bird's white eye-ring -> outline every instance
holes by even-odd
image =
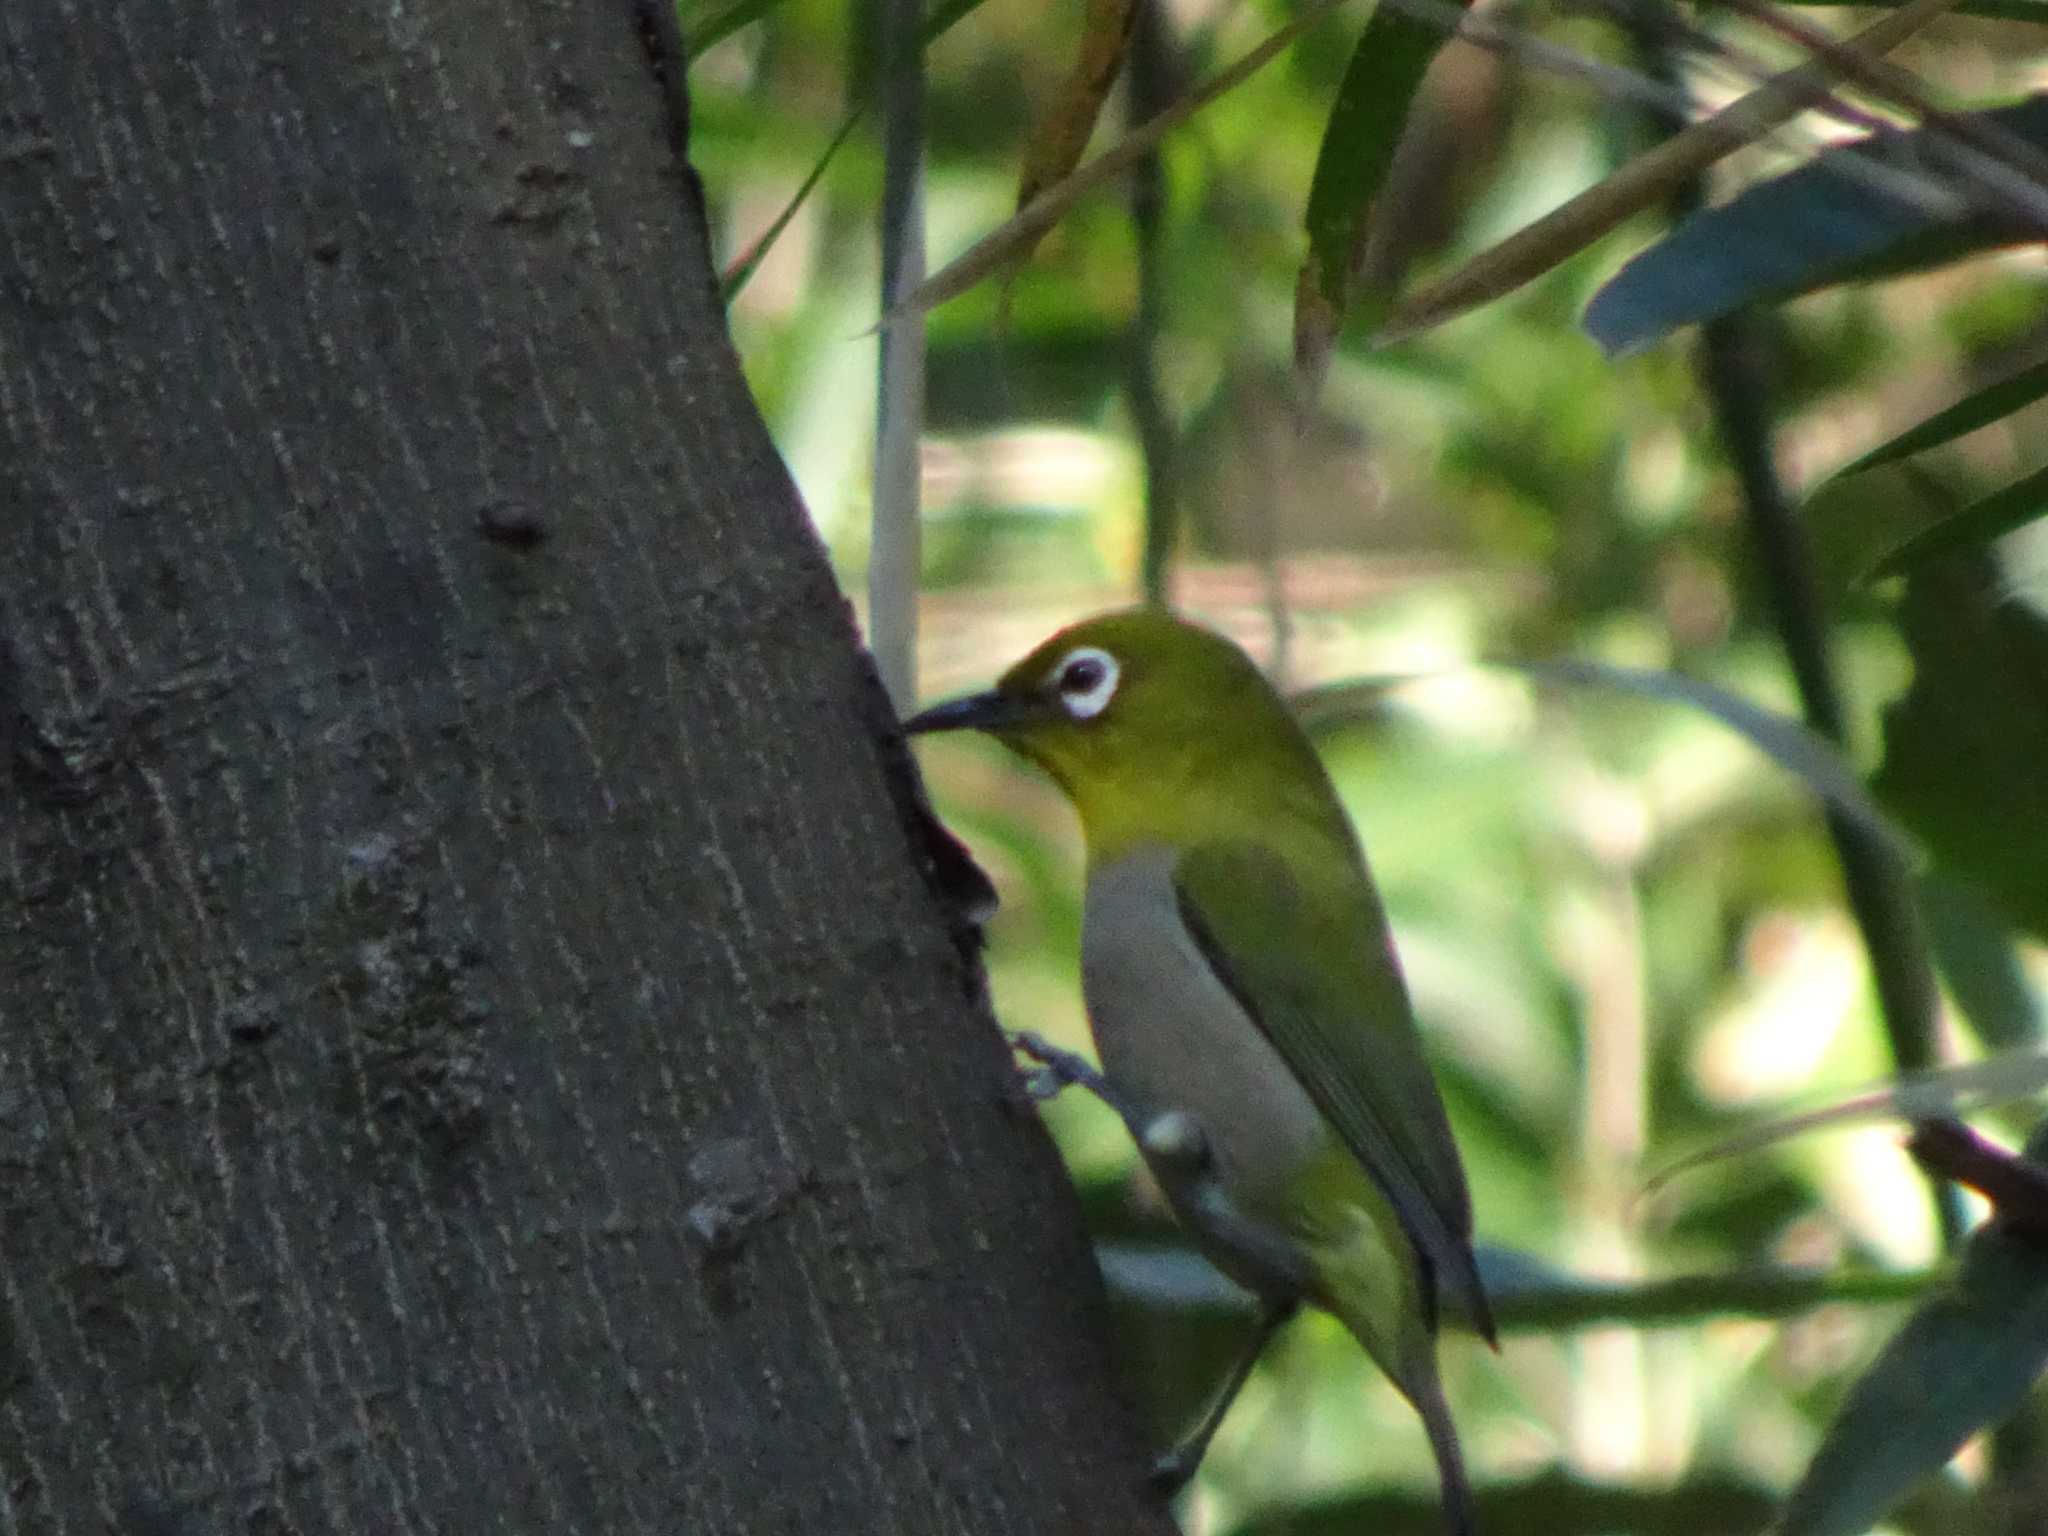
[[[1067,654],[1053,671],[1052,682],[1066,713],[1079,720],[1093,719],[1107,705],[1119,682],[1120,670],[1117,661],[1105,651],[1094,647],[1081,647]]]

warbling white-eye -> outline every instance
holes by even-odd
[[[933,707],[905,723],[907,732],[978,728],[1048,772],[1077,809],[1088,849],[1081,982],[1103,1074],[1028,1041],[1064,1081],[1088,1081],[1121,1111],[1196,1246],[1262,1301],[1259,1331],[1205,1422],[1157,1468],[1162,1487],[1184,1484],[1269,1336],[1304,1300],[1338,1316],[1422,1416],[1440,1469],[1448,1524],[1463,1536],[1473,1531],[1471,1496],[1435,1359],[1439,1292],[1450,1294],[1489,1343],[1494,1327],[1472,1254],[1470,1198],[1438,1090],[1426,1064],[1383,910],[1358,843],[1324,768],[1287,706],[1246,655],[1222,637],[1153,609],[1097,616],[1058,633],[1011,668],[992,690]]]

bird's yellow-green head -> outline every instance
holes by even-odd
[[[905,723],[906,732],[981,729],[1045,770],[1059,783],[1081,816],[1092,856],[1111,855],[1146,839],[1178,843],[1229,828],[1235,816],[1268,817],[1295,809],[1321,823],[1336,811],[1322,767],[1284,703],[1248,657],[1228,639],[1156,609],[1136,609],[1092,617],[1055,634],[1010,668],[991,690],[937,705]]]

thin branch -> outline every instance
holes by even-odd
[[[1694,1324],[1736,1316],[1764,1319],[1797,1317],[1827,1305],[1885,1305],[1917,1300],[1944,1277],[1945,1271],[1817,1270],[1762,1266],[1645,1280],[1608,1280],[1551,1269],[1510,1250],[1481,1243],[1476,1253],[1494,1317],[1502,1332],[1543,1333],[1604,1326],[1659,1328]],[[1249,1305],[1249,1296],[1186,1245],[1118,1241],[1098,1245],[1098,1260],[1110,1288],[1129,1295],[1159,1297],[1166,1305],[1205,1312],[1242,1311]],[[1463,1317],[1447,1314],[1446,1323],[1464,1328]]]
[[[1503,1290],[1489,1286],[1489,1297],[1500,1330],[1526,1332],[1616,1324],[1639,1327],[1656,1327],[1736,1316],[1767,1319],[1800,1316],[1823,1305],[1892,1303],[1917,1299],[1936,1281],[1939,1272],[1825,1271],[1759,1268],[1628,1283],[1581,1281]]]
[[[1084,195],[1129,169],[1183,122],[1258,71],[1305,32],[1336,10],[1343,0],[1320,0],[1305,12],[1111,148],[1037,196],[1027,206],[885,312],[881,324],[886,329],[968,291],[1009,264],[1016,252],[1035,244]]]
[[[1474,258],[1448,276],[1411,294],[1383,324],[1377,338],[1383,345],[1416,334],[1516,288],[1670,194],[1674,187],[1747,145],[1767,138],[1784,124],[1828,97],[1836,70],[1827,60],[1815,59],[1772,78],[1742,98],[1632,158],[1617,171]],[[1851,37],[1844,50],[1872,57],[1900,44],[1959,0],[1914,0]]]
[[[916,620],[921,558],[920,511],[921,442],[925,415],[925,332],[922,322],[887,328],[881,335],[878,364],[876,437],[868,569],[869,639],[881,678],[899,712],[912,708],[916,693]],[[880,22],[878,44],[882,72],[884,176],[880,218],[882,307],[891,308],[922,281],[925,269],[923,174],[924,134],[924,65],[920,0],[875,0]]]
[[[1845,49],[1826,33],[1759,0],[1725,0],[1753,21],[1809,49],[1848,79],[1912,112],[1925,127],[1941,130],[1942,137],[1929,140],[1954,171],[2039,228],[2048,228],[2048,156],[2023,138],[1981,118],[1949,112],[1933,104],[1916,74],[1888,61]]]
[[[2048,1238],[2048,1170],[1985,1139],[1959,1121],[1941,1119],[1918,1123],[1907,1143],[1907,1150],[1928,1173],[1975,1190],[1993,1205],[1997,1219],[2007,1227],[2037,1238]]]

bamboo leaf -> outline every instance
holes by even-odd
[[[860,122],[866,108],[864,104],[847,115],[810,171],[769,225],[720,275],[721,301],[729,306],[747,284],[822,177],[832,160]]]
[[[2048,995],[2040,995],[2027,977],[2024,961],[2007,923],[1984,894],[1951,878],[1929,872],[1919,882],[1920,905],[1942,979],[1978,1038],[1996,1052],[2024,1046],[2039,1048],[2048,1032]]]
[[[1831,479],[1849,476],[1947,443],[2015,412],[2048,394],[2048,362],[2044,362],[1976,392],[1879,445],[1838,470]]]
[[[1877,567],[1877,574],[1895,574],[1931,557],[1969,545],[1988,543],[2048,513],[2048,468],[2043,468],[1925,527],[1888,554]]]
[[[1826,95],[1837,68],[1818,58],[1776,76],[1727,107],[1630,160],[1618,170],[1543,217],[1476,256],[1452,274],[1410,295],[1381,325],[1377,339],[1383,343],[1402,339],[1444,322],[1518,288],[1582,250],[1633,215],[1667,201],[1677,189],[1726,156],[1772,132]],[[1914,0],[1849,38],[1844,46],[1868,57],[1894,49],[1939,14],[1956,6],[1956,0]]]
[[[1370,17],[1352,54],[1322,138],[1305,213],[1309,250],[1298,286],[1295,326],[1295,364],[1298,377],[1310,392],[1320,386],[1333,344],[1357,296],[1353,293],[1372,216],[1413,103],[1431,62],[1446,40],[1442,27],[1384,6]]]
[[[1082,40],[1077,56],[1051,105],[1036,123],[1026,147],[1016,204],[1020,209],[1029,204],[1043,189],[1065,178],[1078,164],[1122,64],[1138,14],[1139,0],[1087,0]]]
[[[1859,1536],[1920,1481],[1939,1470],[1973,1434],[2010,1416],[2048,1364],[2048,1248],[1991,1222],[1971,1236],[1955,1277],[1919,1308],[1856,1383],[1788,1502],[1776,1536]],[[2027,1148],[2031,1157],[2048,1150],[2048,1140],[2038,1131]]]
[[[1941,870],[1981,890],[2009,920],[2042,938],[2048,930],[2048,772],[2048,619],[2006,592],[2006,576],[1986,551],[1958,551],[1940,562],[1922,562],[1912,571],[1900,612],[1901,629],[1914,663],[1914,683],[1883,717],[1885,757],[1872,783],[1873,793],[1921,839]]]
[[[1825,152],[1800,168],[1749,188],[1725,204],[1699,212],[1630,262],[1593,297],[1581,324],[1610,354],[1638,350],[1685,324],[1711,319],[1755,303],[1779,300],[1838,283],[1924,269],[1979,251],[2040,237],[2040,227],[2019,211],[1987,204],[1970,183],[1949,175],[1930,177],[1926,168],[1940,166],[1949,129],[1936,127],[1877,133],[1852,146]],[[2039,147],[2048,143],[2048,97],[2036,97],[2019,104],[1961,116]]]

